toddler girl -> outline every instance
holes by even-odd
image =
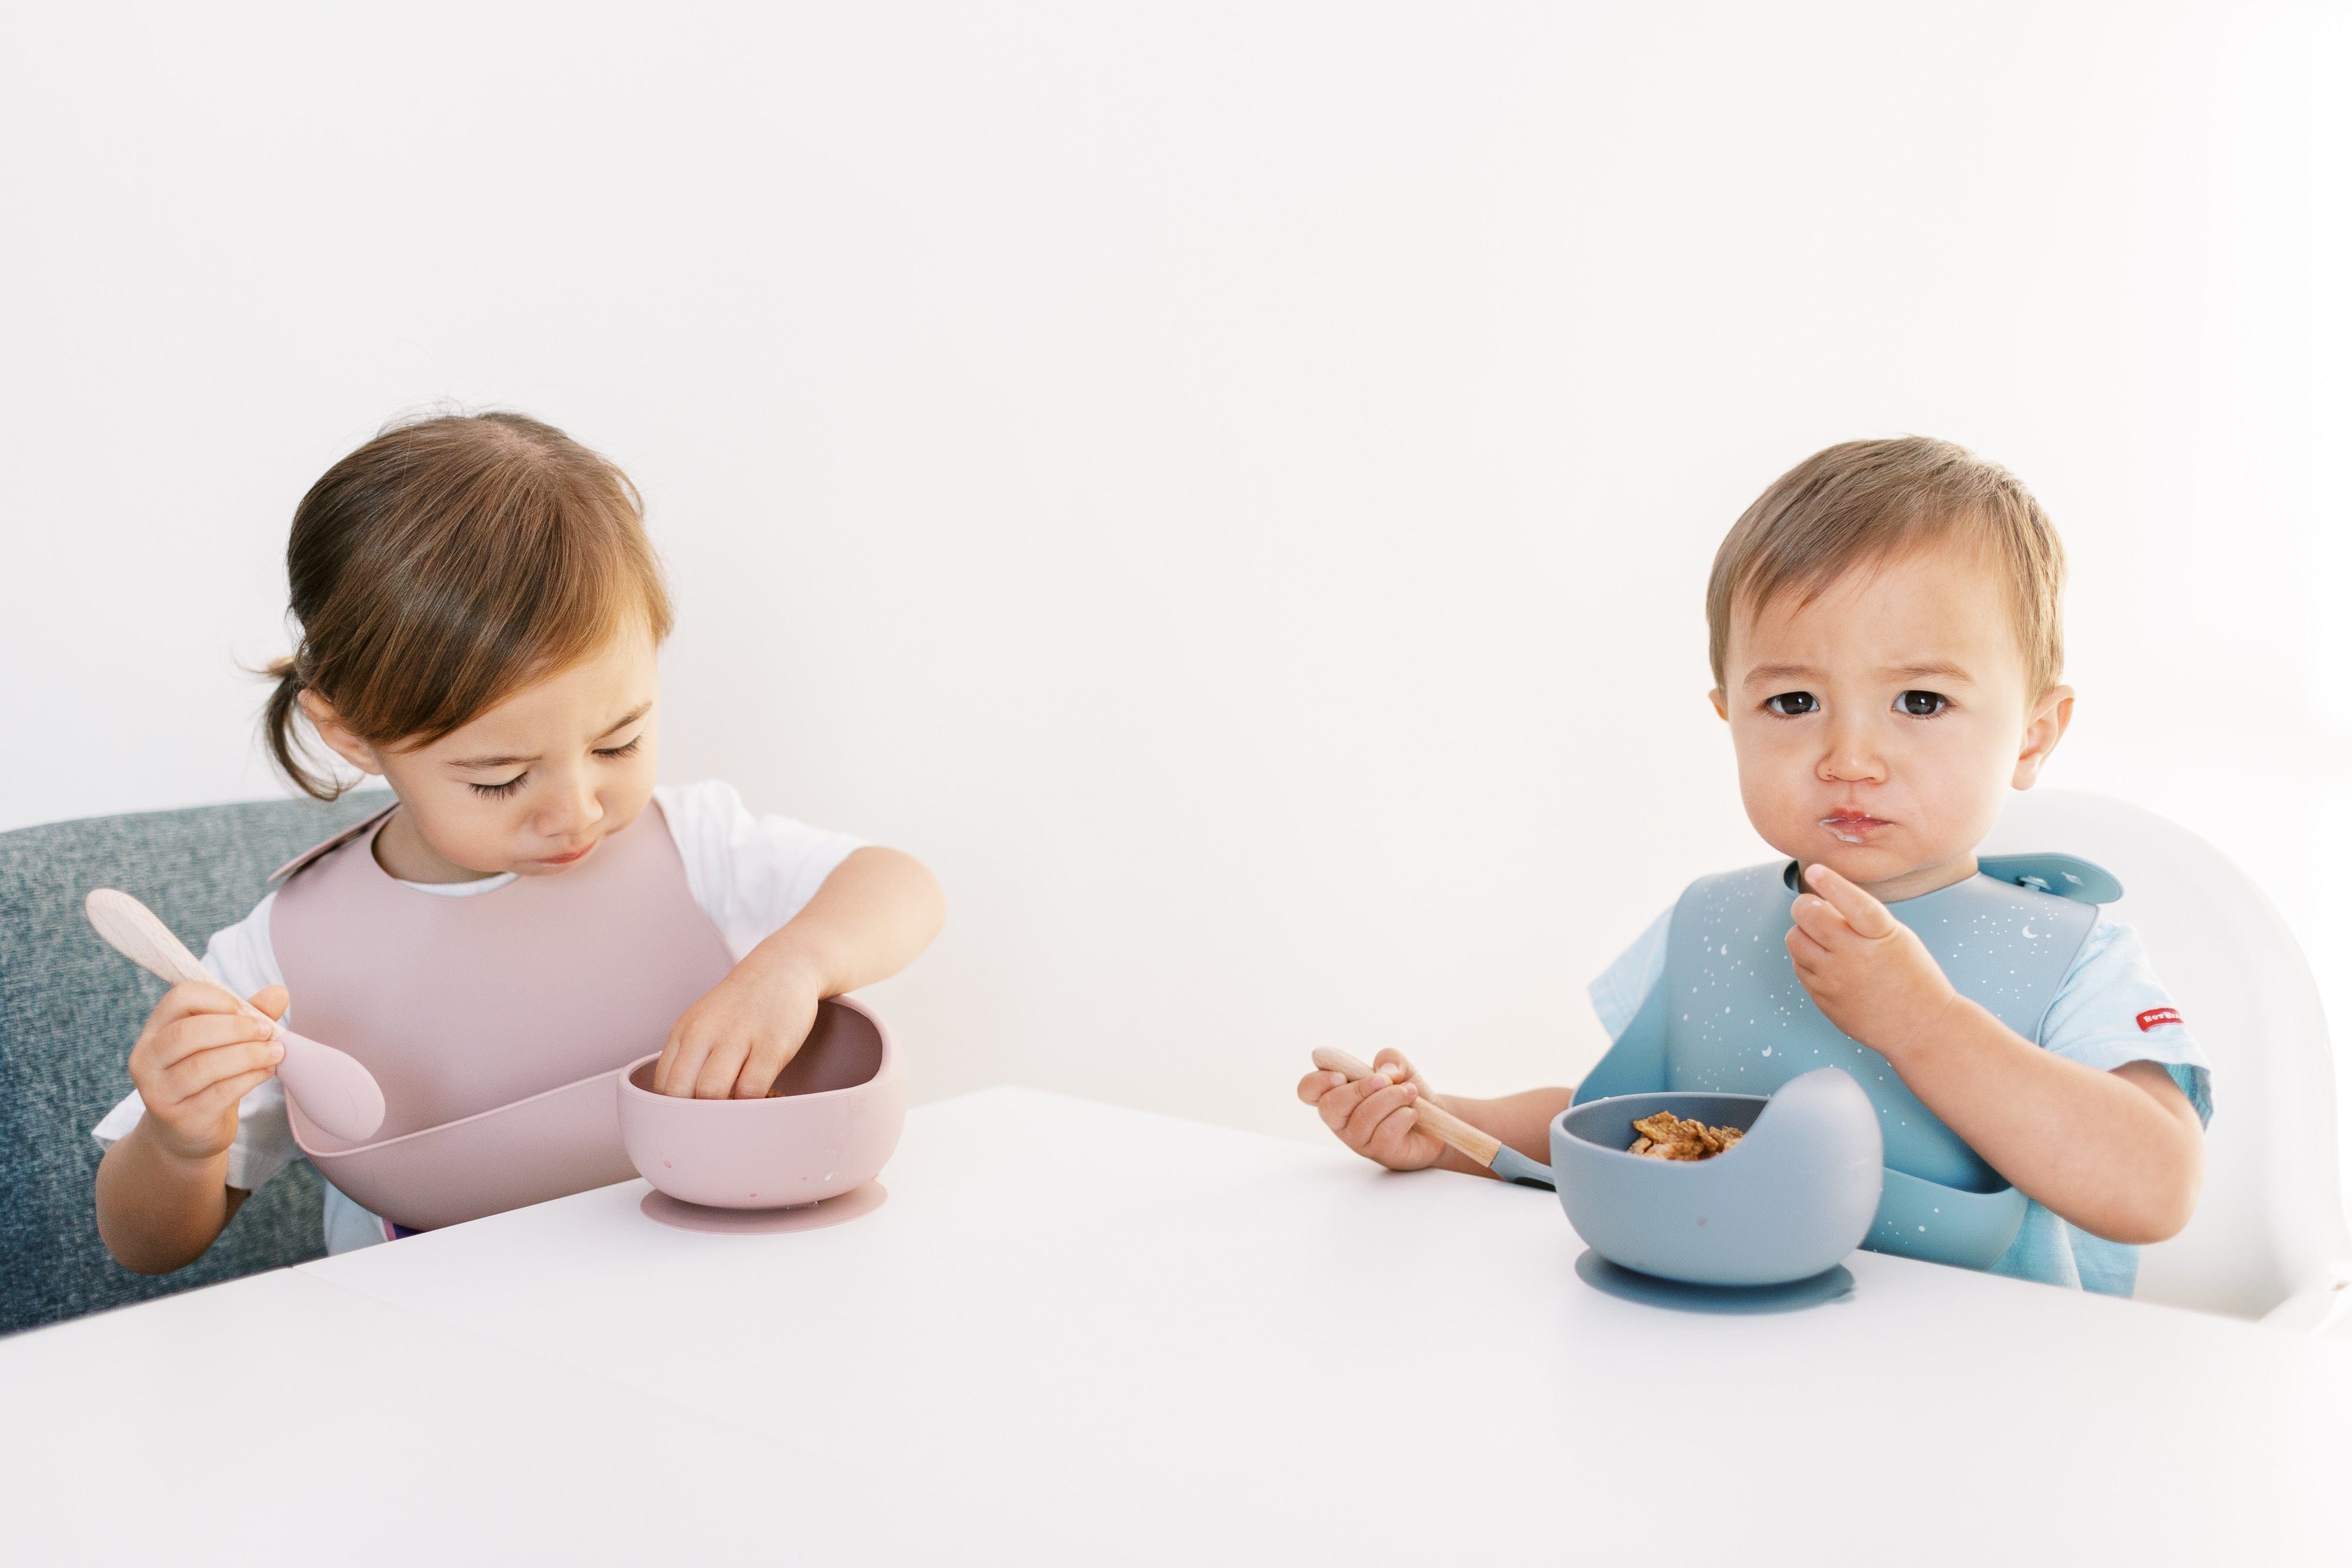
[[[141,1272],[167,1272],[200,1257],[249,1193],[301,1155],[274,1071],[283,1051],[236,1009],[230,993],[367,1061],[387,1093],[386,1140],[618,1068],[663,1040],[653,1087],[672,1095],[761,1096],[805,1040],[821,999],[887,977],[921,953],[943,919],[938,884],[911,857],[778,817],[753,817],[726,783],[656,786],[657,648],[671,628],[670,609],[634,486],[615,466],[543,423],[490,413],[394,425],[332,466],[297,507],[287,557],[298,650],[278,664],[265,722],[273,758],[299,789],[330,800],[342,788],[307,756],[302,726],[352,768],[386,779],[394,804],[294,862],[247,918],[210,937],[204,965],[219,984],[174,986],[156,1006],[130,1054],[134,1092],[99,1124],[98,1224],[116,1260]],[[324,1224],[331,1253],[388,1239],[398,1230],[330,1186]],[[479,1015],[485,1004],[541,1037],[536,1051],[507,1051],[494,1023],[457,1040],[446,1020]]]

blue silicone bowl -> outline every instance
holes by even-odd
[[[1666,1091],[1614,1096],[1571,1107],[1553,1121],[1549,1134],[1552,1173],[1562,1208],[1580,1237],[1609,1261],[1642,1273],[1696,1284],[1740,1286],[1782,1283],[1811,1277],[1834,1266],[1865,1239],[1880,1199],[1884,1145],[1876,1114],[1860,1085],[1840,1069],[1824,1068],[1790,1080],[1770,1096]],[[1673,1162],[1629,1154],[1633,1123],[1660,1111],[1742,1131],[1743,1140],[1724,1154],[1704,1161]]]

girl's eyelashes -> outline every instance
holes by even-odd
[[[1914,689],[1898,694],[1895,706],[1897,712],[1908,716],[1924,717],[1936,716],[1950,706],[1948,699],[1942,695],[1932,691]]]
[[[1781,716],[1799,716],[1818,711],[1820,706],[1819,699],[1810,692],[1799,691],[1779,694],[1766,699],[1764,706],[1768,711]]]
[[[471,783],[467,787],[481,798],[494,800],[505,799],[516,791],[529,775],[526,769],[508,779],[495,784]],[[640,748],[642,739],[642,735],[619,747],[594,749],[594,756],[609,759],[625,758],[635,754]]]

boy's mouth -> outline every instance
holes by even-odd
[[[1840,811],[1821,819],[1821,824],[1841,841],[1852,843],[1865,842],[1870,832],[1893,825],[1884,820],[1856,811]]]

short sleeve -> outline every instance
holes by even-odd
[[[719,929],[733,957],[739,960],[803,909],[829,874],[865,841],[776,815],[755,816],[745,808],[734,788],[722,780],[658,788],[655,791],[684,862],[690,894]]]
[[[2101,916],[2084,942],[2042,1022],[2041,1044],[2053,1053],[2106,1072],[2140,1060],[2163,1065],[2205,1123],[2211,1118],[2210,1067],[2181,1014],[2156,976],[2134,928]]]
[[[1649,994],[1663,979],[1672,907],[1658,916],[1588,988],[1588,995],[1612,1043],[1623,1034]]]
[[[274,1076],[247,1093],[240,1102],[237,1131],[229,1151],[226,1185],[244,1190],[256,1190],[301,1155],[288,1121],[281,1085]],[[267,895],[243,921],[213,934],[202,960],[211,976],[239,997],[248,997],[269,986],[283,983],[269,939],[269,916],[275,893]],[[110,1147],[133,1128],[143,1115],[143,1103],[135,1089],[106,1114],[92,1131],[101,1147]]]

